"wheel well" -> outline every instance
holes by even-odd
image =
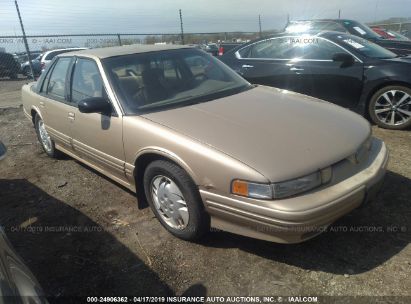
[[[135,170],[134,175],[136,187],[136,194],[138,200],[139,208],[142,209],[148,206],[148,203],[145,194],[143,180],[145,171],[148,165],[152,162],[158,160],[165,160],[173,163],[181,167],[180,165],[171,159],[161,155],[154,153],[146,153],[137,158],[135,162]]]
[[[35,117],[37,114],[37,113],[33,108],[31,111],[31,115],[33,124],[34,126],[35,121]]]
[[[366,105],[365,110],[365,114],[368,119],[370,118],[368,108],[370,101],[372,97],[376,92],[385,87],[390,86],[403,86],[411,89],[411,85],[409,83],[398,81],[392,81],[388,82],[385,82],[377,86],[370,91],[367,96],[365,104]]]

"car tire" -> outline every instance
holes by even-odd
[[[56,158],[60,158],[61,154],[61,152],[56,149],[54,141],[50,138],[46,130],[45,131],[44,123],[41,117],[37,114],[36,113],[34,121],[34,125],[38,139],[44,151],[49,157]]]
[[[26,76],[28,78],[33,78],[31,72],[30,67],[25,67],[22,72],[24,76]]]
[[[404,86],[387,86],[377,91],[371,98],[368,106],[368,110],[371,120],[381,128],[396,130],[408,129],[411,125],[411,89]]]
[[[144,189],[146,198],[153,212],[165,229],[178,238],[191,241],[198,239],[208,231],[210,226],[210,220],[208,215],[204,209],[200,194],[195,184],[188,174],[179,166],[171,162],[164,160],[157,160],[149,164],[145,171],[143,179]]]

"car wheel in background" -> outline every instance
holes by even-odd
[[[24,67],[22,71],[23,75],[29,77],[30,79],[31,75],[30,67],[26,66],[27,67]]]
[[[404,86],[388,86],[377,91],[372,97],[368,105],[369,114],[373,122],[382,128],[399,130],[401,129],[405,129],[411,126],[411,89]]]
[[[149,164],[144,173],[144,188],[146,197],[154,214],[163,226],[173,235],[185,240],[196,240],[209,230],[209,216],[205,211],[196,185],[184,170],[175,164],[164,160],[158,160]]]
[[[35,120],[35,128],[38,139],[43,149],[47,155],[54,158],[58,158],[60,156],[60,152],[59,151],[55,149],[55,144],[53,140],[50,137],[47,132],[43,121],[40,116],[36,113]]]

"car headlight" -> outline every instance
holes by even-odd
[[[322,181],[320,172],[316,172],[311,174],[295,179],[283,182],[273,184],[273,190],[274,198],[278,199],[283,198],[307,191],[317,187],[321,185]]]
[[[250,182],[242,180],[233,180],[231,187],[231,192],[234,194],[257,199],[279,199],[288,197],[305,192],[327,183],[331,180],[332,172],[331,166],[324,169],[302,177],[287,181],[270,184],[266,184]]]

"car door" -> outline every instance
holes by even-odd
[[[237,51],[236,55],[238,59],[235,69],[242,76],[252,83],[276,87],[303,93],[307,92],[300,80],[299,67],[295,60],[299,55],[298,50],[292,42],[292,37],[288,36],[281,36],[260,41],[245,47]]]
[[[40,97],[39,105],[43,120],[47,131],[56,144],[61,146],[65,149],[72,150],[71,135],[71,127],[72,119],[71,114],[74,110],[74,106],[68,99],[67,94],[68,90],[67,88],[68,72],[72,61],[72,57],[61,57],[56,60],[46,76],[40,91]]]
[[[358,103],[362,91],[364,66],[361,60],[352,55],[346,50],[330,40],[320,37],[301,36],[295,41],[303,51],[302,57],[298,62],[299,75],[306,94],[335,103],[344,107],[351,108],[355,108]],[[348,65],[333,60],[334,56],[339,53],[343,53],[354,57],[354,62]]]
[[[124,165],[125,161],[122,134],[122,116],[113,108],[111,115],[96,113],[81,113],[76,106],[73,111],[73,117],[72,140],[75,153],[83,159],[96,166],[114,179],[120,182],[125,180]],[[70,85],[71,89],[70,99],[75,104],[87,98],[96,97],[102,97],[109,100],[103,82],[99,69],[94,59],[78,57],[75,62]]]

